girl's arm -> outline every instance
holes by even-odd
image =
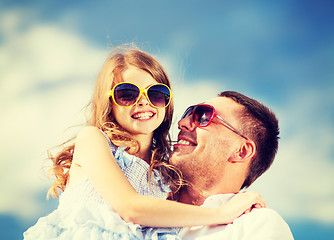
[[[86,127],[77,136],[73,161],[81,167],[99,193],[126,222],[131,222],[142,225],[154,227],[180,227],[202,225],[220,224],[229,223],[256,204],[264,206],[265,204],[259,195],[251,193],[238,195],[225,205],[220,208],[206,208],[145,196],[138,194],[129,182],[119,167],[110,149],[108,142],[100,131],[95,127]]]

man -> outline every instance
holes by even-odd
[[[203,104],[192,106],[187,109],[179,123],[180,132],[178,138],[178,142],[174,147],[174,151],[169,162],[178,167],[190,185],[181,190],[178,198],[180,202],[211,207],[219,207],[241,189],[249,187],[254,181],[270,167],[277,151],[279,130],[277,118],[268,108],[256,101],[236,92],[223,92],[216,98],[210,100]],[[202,226],[184,229],[180,234],[181,239],[222,239],[237,240],[242,239],[253,240],[265,239],[278,240],[293,239],[290,229],[283,219],[274,210],[266,208],[254,209],[249,213],[242,215],[230,224],[212,227]]]

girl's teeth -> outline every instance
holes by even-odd
[[[143,119],[143,120],[151,118],[153,115],[153,113],[151,112],[146,112],[144,113],[139,113],[134,115],[133,118],[138,119]]]

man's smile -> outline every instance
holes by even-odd
[[[181,146],[197,146],[197,142],[192,138],[194,137],[188,136],[187,136],[181,132],[180,131],[180,135],[179,133],[177,144],[174,145],[174,146],[176,145],[176,147]]]

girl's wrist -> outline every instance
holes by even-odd
[[[227,208],[224,206],[223,206],[218,209],[219,211],[218,210],[220,217],[220,224],[227,224],[232,222],[233,220],[229,214],[228,208]]]

